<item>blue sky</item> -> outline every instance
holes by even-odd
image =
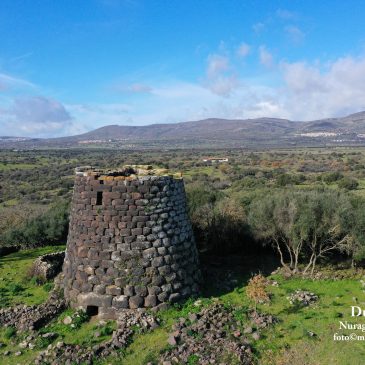
[[[365,7],[363,1],[318,1],[214,0],[206,1],[148,0],[65,0],[61,1],[2,0],[0,6],[0,135],[37,136],[41,137],[77,134],[108,124],[138,125],[196,120],[210,117],[233,118],[277,117],[304,120],[345,115],[365,109]]]

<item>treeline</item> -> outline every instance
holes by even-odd
[[[39,215],[34,217],[30,217],[21,223],[4,231],[0,236],[0,247],[17,247],[22,249],[62,243],[66,241],[68,230],[69,208],[69,202],[61,201],[51,205],[49,209]]]
[[[193,183],[186,186],[188,208],[199,250],[217,255],[254,252],[259,253],[268,248],[273,249],[279,256],[283,266],[294,272],[313,272],[317,263],[331,259],[348,259],[354,264],[365,259],[365,201],[345,190],[335,190],[325,186],[311,188],[306,190],[293,187],[254,190],[248,195],[242,196],[215,189],[206,184]],[[69,204],[63,200],[50,206],[48,210],[41,210],[38,216],[31,216],[19,224],[10,227],[0,235],[0,247],[12,247],[28,248],[65,242],[67,237],[68,225]]]

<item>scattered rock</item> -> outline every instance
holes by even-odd
[[[249,316],[251,320],[255,325],[258,328],[264,328],[277,322],[277,320],[274,316],[265,314],[264,313],[260,313],[256,311],[251,311],[249,314]],[[250,334],[252,332],[252,328],[251,327],[251,331]]]
[[[127,310],[119,312],[119,316],[117,320],[117,330],[114,331],[111,339],[99,344],[95,345],[91,348],[77,345],[69,345],[62,342],[58,342],[54,345],[50,344],[46,350],[40,352],[35,362],[37,364],[92,364],[94,358],[104,358],[111,355],[118,356],[117,350],[125,348],[128,344],[132,335],[137,328],[141,333],[152,329],[158,327],[158,319],[152,315],[141,309],[138,310]],[[105,321],[99,321],[99,328],[107,323]],[[100,331],[95,331],[95,337],[101,336]]]
[[[237,338],[241,336],[241,332],[238,330],[237,330],[233,332],[233,336]]]
[[[60,341],[61,342],[57,342],[56,347],[56,348],[60,349],[61,348],[65,345],[64,342]]]
[[[63,324],[68,325],[70,325],[72,322],[72,317],[70,316],[66,316],[63,320]]]
[[[23,349],[27,348],[28,346],[28,342],[24,341],[20,343],[19,344],[18,346]]]
[[[251,349],[243,336],[237,327],[237,321],[234,316],[232,308],[228,308],[218,302],[212,305],[203,309],[198,313],[189,315],[187,320],[180,320],[172,326],[173,331],[169,335],[168,342],[173,348],[162,354],[159,363],[168,365],[184,363],[188,363],[190,355],[195,355],[198,359],[198,364],[220,364],[222,354],[228,352],[235,355],[240,364],[252,364],[252,360]]]
[[[244,334],[249,334],[253,332],[253,331],[252,327],[248,326],[250,327],[246,327],[244,330]]]
[[[171,335],[169,336],[167,341],[169,345],[174,346],[178,343],[177,342],[175,336]]]
[[[196,313],[190,313],[188,317],[189,321],[192,323],[194,323],[198,318]]]
[[[318,300],[318,296],[313,293],[308,291],[297,290],[288,297],[287,298],[290,302],[292,304],[298,303],[304,306],[308,306]]]
[[[42,338],[50,339],[53,339],[57,337],[57,334],[53,332],[49,332],[44,334],[43,333]]]

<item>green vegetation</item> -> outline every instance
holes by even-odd
[[[34,218],[29,218],[23,223],[14,228],[8,229],[0,238],[3,247],[16,246],[20,246],[22,249],[43,246],[47,244],[56,244],[66,240],[68,228],[68,216],[69,204],[66,202],[59,202],[59,203],[52,205],[45,213]]]
[[[57,341],[61,340],[69,344],[76,344],[90,346],[104,341],[110,338],[113,332],[116,328],[116,323],[113,321],[109,321],[100,327],[96,320],[91,320],[84,312],[76,312],[70,309],[66,309],[60,316],[56,318],[49,324],[47,328],[44,328],[39,331],[40,334],[52,332],[57,334]],[[72,316],[73,320],[72,322],[74,326],[72,327],[63,323],[63,321],[67,316]],[[100,336],[96,337],[94,333],[98,332]]]
[[[332,340],[334,333],[344,334],[350,331],[339,330],[339,320],[350,320],[351,305],[365,305],[361,300],[363,296],[362,285],[358,279],[364,278],[365,271],[349,269],[331,272],[335,275],[346,276],[341,280],[313,280],[296,277],[284,278],[281,274],[269,275],[268,279],[277,281],[278,285],[274,286],[265,283],[265,290],[271,298],[263,303],[257,302],[258,311],[275,315],[279,322],[275,325],[261,331],[262,339],[252,342],[256,363],[262,365],[291,364],[326,364],[341,365],[360,364],[365,353],[361,341],[339,343]],[[251,301],[246,292],[251,265],[242,258],[240,265],[229,265],[232,273],[231,279],[236,283],[235,289],[226,292],[214,281],[208,282],[198,307],[192,299],[183,305],[178,305],[159,314],[162,326],[152,332],[135,335],[132,342],[123,353],[122,359],[110,358],[98,361],[99,365],[113,364],[132,365],[155,363],[161,351],[167,349],[167,338],[171,330],[171,325],[182,317],[187,318],[189,313],[198,311],[204,306],[210,305],[215,297],[227,305],[235,307],[235,317],[242,322],[243,327],[247,325],[247,310],[251,305]],[[116,323],[110,321],[100,326],[97,321],[84,317],[80,318],[78,325],[73,328],[63,323],[64,317],[76,315],[74,311],[67,309],[46,328],[40,329],[36,347],[38,351],[46,348],[49,343],[62,340],[66,343],[89,346],[109,339]],[[7,274],[15,277],[19,268],[26,267],[33,258],[54,248],[54,246],[15,254],[8,255],[3,258],[9,266]],[[289,303],[287,297],[297,289],[313,292],[319,296],[319,301],[309,307],[298,307]],[[13,327],[0,329],[0,341],[6,345],[2,350],[15,350],[17,345],[28,334],[16,334]],[[6,358],[9,364],[29,364],[35,357],[37,351],[23,350],[21,356],[11,356]],[[30,303],[25,290],[17,294],[18,303]],[[47,332],[53,332],[57,335],[54,339],[44,339],[40,335]],[[38,290],[37,284],[30,282],[27,288],[28,293]],[[212,291],[221,293],[213,297],[209,296]],[[365,324],[365,320],[359,317],[356,322]],[[247,266],[248,270],[242,271],[242,266]],[[95,332],[99,332],[100,336],[96,337]],[[222,272],[227,268],[222,266]],[[315,333],[314,337],[308,334]],[[195,361],[192,356],[191,361]]]
[[[267,243],[271,243],[280,256],[282,266],[297,272],[300,260],[306,264],[304,274],[309,268],[313,274],[317,260],[326,258],[330,253],[344,251],[355,257],[365,242],[361,241],[356,234],[363,225],[361,221],[362,214],[352,206],[349,197],[339,192],[330,190],[300,191],[285,190],[261,199],[255,200],[250,206],[249,222],[257,237]],[[285,263],[284,255],[288,251],[290,260],[289,266]]]
[[[82,165],[113,168],[126,164],[147,164],[182,173],[185,181],[189,212],[207,277],[199,307],[191,300],[159,314],[162,326],[152,332],[135,334],[130,345],[121,353],[122,359],[111,358],[99,361],[99,365],[114,364],[155,364],[161,352],[167,349],[167,339],[173,323],[217,299],[226,305],[235,307],[235,316],[245,327],[248,309],[256,306],[259,311],[274,315],[280,320],[277,324],[261,331],[261,340],[251,340],[256,364],[261,365],[331,364],[335,365],[362,364],[365,353],[361,341],[337,342],[333,340],[334,333],[349,333],[339,329],[339,319],[350,320],[350,305],[365,306],[361,279],[365,279],[362,267],[365,255],[365,150],[361,148],[303,149],[292,150],[250,151],[238,150],[151,151],[147,153],[100,149],[33,151],[0,151],[0,308],[18,304],[40,304],[46,299],[54,283],[48,282],[38,285],[37,280],[28,278],[33,259],[43,254],[63,249],[68,227],[68,212],[73,183],[73,168]],[[45,339],[40,336],[36,344],[36,350],[44,349],[53,341],[63,340],[67,343],[90,346],[110,338],[115,326],[114,321],[101,324],[80,314],[73,328],[63,323],[64,317],[76,315],[72,310],[67,310],[39,332],[56,332],[56,339]],[[319,296],[319,301],[307,307],[290,304],[287,297],[297,289],[312,291]],[[0,351],[13,349],[28,334],[17,334],[13,328],[0,328],[0,341],[6,345]],[[37,352],[25,349],[20,357],[10,356],[5,360],[10,364],[30,364]],[[211,164],[203,162],[203,157],[223,155],[229,157],[229,163]],[[289,270],[270,276],[276,266],[282,252],[281,264]],[[4,247],[23,249],[18,252],[5,255]],[[262,273],[262,280],[249,282],[252,274]],[[315,278],[319,270],[327,279],[309,279],[311,272]],[[192,354],[188,364],[195,364],[198,360]],[[227,356],[225,364],[235,363]],[[277,281],[278,286],[270,285],[271,280]]]
[[[31,280],[28,274],[34,260],[39,256],[44,254],[63,250],[65,246],[53,246],[29,250],[25,250],[4,256],[0,257],[0,296],[1,294],[0,308],[18,304],[25,304],[30,305],[39,304],[45,301],[48,296],[50,287],[50,282],[39,286],[35,280]]]

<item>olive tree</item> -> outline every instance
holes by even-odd
[[[358,197],[352,200],[352,206],[348,209],[343,209],[341,213],[341,224],[347,232],[349,232],[350,239],[348,241],[344,246],[343,249],[351,258],[351,263],[353,267],[356,261],[357,262],[361,261],[365,259],[365,200]]]
[[[318,259],[325,257],[331,252],[335,251],[346,250],[353,241],[353,236],[343,223],[344,212],[351,211],[351,204],[347,196],[339,192],[328,190],[301,191],[295,190],[283,190],[274,192],[266,197],[256,200],[250,205],[249,222],[256,237],[267,243],[271,243],[280,255],[281,264],[294,272],[298,271],[299,262],[305,263],[304,273],[309,269],[313,272]]]

